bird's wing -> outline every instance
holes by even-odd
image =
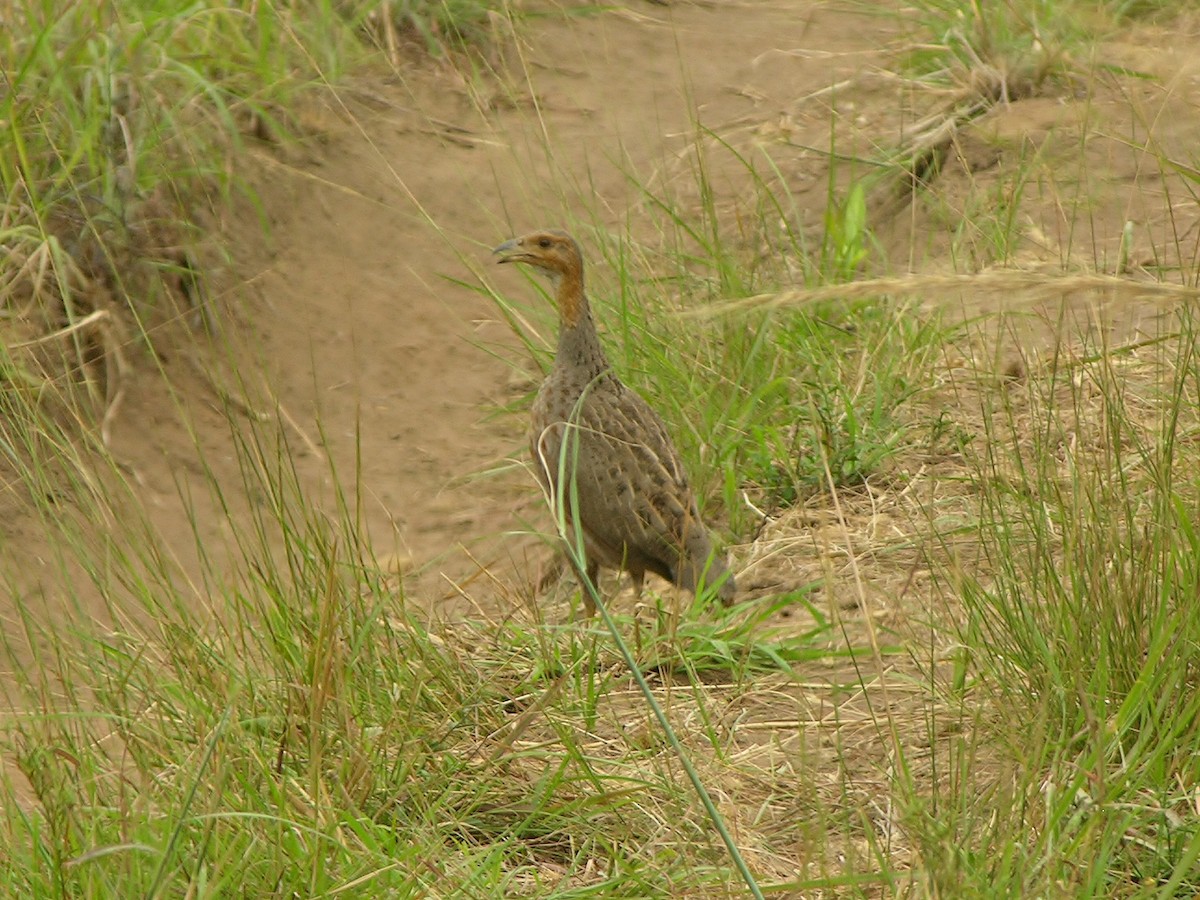
[[[677,575],[687,538],[698,523],[698,512],[680,460],[661,419],[636,393],[616,383],[612,389],[586,397],[571,433],[579,436],[574,468],[581,524],[588,536],[619,561],[623,556],[631,568],[644,567],[672,579]],[[567,439],[567,454],[571,453],[571,439]]]

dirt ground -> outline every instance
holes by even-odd
[[[539,19],[517,38],[503,35],[494,60],[498,75],[469,80],[452,63],[430,69],[427,59],[373,79],[364,75],[333,99],[303,113],[312,137],[300,148],[259,147],[237,163],[258,194],[270,226],[267,238],[246,206],[219,226],[232,242],[233,260],[216,293],[229,335],[260,361],[283,416],[301,482],[312,495],[329,498],[331,464],[351,490],[355,475],[365,500],[366,529],[374,554],[407,565],[409,596],[451,615],[466,608],[456,587],[484,564],[500,580],[527,583],[551,555],[539,540],[510,533],[547,522],[533,478],[520,467],[489,478],[479,474],[524,456],[525,437],[520,420],[489,415],[496,406],[517,399],[530,385],[503,357],[518,355],[515,338],[489,299],[468,287],[482,275],[515,301],[531,302],[534,291],[517,273],[493,266],[488,249],[517,232],[583,220],[596,208],[611,226],[628,216],[640,200],[630,177],[659,187],[678,174],[679,160],[694,140],[696,118],[719,135],[791,115],[796,99],[854,75],[877,59],[890,38],[888,19],[837,12],[804,1],[761,4],[750,17],[736,4],[658,6],[636,3],[615,12]],[[114,450],[138,475],[158,529],[187,562],[193,541],[178,495],[205,504],[192,436],[178,425],[174,400],[147,377],[139,379],[114,430]],[[220,356],[182,347],[167,366],[184,395],[203,456],[220,482],[240,483],[224,417],[215,410],[219,380]],[[224,528],[214,508],[202,528],[217,547]]]
[[[449,617],[472,608],[458,587],[486,568],[492,589],[471,596],[521,597],[551,555],[539,540],[515,533],[546,522],[532,476],[505,461],[525,456],[521,421],[491,413],[530,389],[531,361],[523,374],[508,362],[523,355],[492,300],[474,288],[483,278],[508,297],[525,303],[533,291],[516,272],[494,268],[488,249],[516,232],[601,218],[603,225],[645,229],[646,207],[635,182],[675,191],[685,205],[694,186],[686,161],[695,146],[768,149],[805,225],[819,229],[826,196],[830,124],[863,151],[901,145],[917,118],[937,108],[937,101],[913,98],[888,72],[903,41],[896,18],[807,0],[762,0],[754,3],[630,3],[618,9],[530,19],[515,36],[498,25],[490,72],[424,59],[358,79],[300,113],[309,136],[296,146],[256,145],[234,162],[262,205],[240,204],[215,230],[229,241],[233,258],[211,274],[223,339],[207,346],[186,332],[168,338],[164,360],[175,391],[167,391],[143,358],[113,429],[113,450],[185,571],[197,572],[197,542],[182,497],[195,509],[199,544],[218,561],[231,527],[207,488],[201,458],[216,482],[233,490],[242,483],[220,397],[228,383],[224,354],[261,363],[265,383],[248,385],[270,416],[277,408],[304,491],[332,503],[333,473],[364,498],[364,536],[375,555],[406,571],[409,597]],[[937,203],[901,203],[874,226],[892,272],[952,270],[954,237],[982,180],[1003,188],[1030,152],[1061,162],[1058,181],[1026,185],[1016,207],[1019,237],[1011,258],[1022,264],[1113,269],[1127,221],[1138,223],[1126,259],[1168,268],[1188,256],[1196,240],[1196,203],[1185,187],[1164,202],[1165,175],[1144,149],[1152,129],[1160,151],[1194,162],[1198,69],[1187,28],[1111,42],[1108,63],[1149,71],[1157,80],[1103,82],[1097,92],[1020,98],[963,127],[945,163]],[[51,579],[54,564],[35,523],[10,517],[6,552],[23,566],[28,589]],[[735,218],[748,190],[743,167],[715,153],[710,172],[718,206]],[[1085,216],[1061,206],[1070,186],[1090,199]],[[760,558],[753,547],[734,547],[735,565]],[[986,235],[979,236],[977,266],[988,265]],[[1079,154],[1079,123],[1090,123],[1091,135]],[[1088,235],[1069,233],[1068,222],[1087,222]],[[805,551],[819,571],[815,541]]]
[[[486,66],[423,57],[365,74],[298,111],[305,135],[294,145],[252,144],[231,162],[255,194],[211,227],[230,255],[209,268],[216,337],[208,341],[191,319],[158,335],[165,381],[148,355],[133,353],[125,400],[112,424],[112,453],[201,606],[215,593],[200,558],[218,572],[240,567],[234,535],[259,497],[247,497],[227,408],[243,421],[281,429],[303,493],[318,507],[333,510],[337,488],[362,498],[362,542],[384,567],[403,573],[408,602],[438,617],[527,615],[551,549],[530,531],[549,530],[549,518],[525,459],[524,418],[495,410],[519,402],[534,386],[536,367],[481,284],[530,309],[538,299],[513,267],[495,267],[489,248],[534,227],[573,226],[589,251],[589,222],[654,240],[654,217],[640,186],[672,195],[682,210],[701,205],[691,162],[702,149],[716,207],[732,236],[756,201],[742,158],[768,159],[800,228],[820,233],[828,191],[832,127],[841,183],[871,173],[865,161],[920,142],[925,116],[942,114],[962,98],[948,90],[919,89],[892,74],[913,38],[902,33],[903,18],[811,0],[629,2],[607,11],[578,7],[524,21],[517,35],[498,22]],[[1169,30],[1140,26],[1101,44],[1096,80],[1067,87],[1037,85],[952,129],[937,175],[918,194],[874,194],[869,221],[875,242],[869,276],[985,271],[1003,266],[1036,273],[1097,273],[1195,285],[1200,232],[1196,171],[1200,164],[1200,21],[1182,21]],[[921,508],[927,497],[969,490],[961,461],[929,460],[888,487],[810,500],[731,548],[733,568],[753,593],[780,592],[821,579],[821,601],[846,614],[845,638],[906,635],[942,615],[919,543],[936,515]],[[906,298],[972,319],[1004,309],[1026,315],[976,328],[962,346],[946,347],[946,369],[1026,374],[1042,351],[1064,339],[1130,341],[1155,332],[1168,304],[1089,288],[1059,295],[983,288],[952,286]],[[879,738],[880,711],[909,711],[916,782],[936,779],[916,678],[862,685],[860,676],[816,670],[784,708],[812,713],[789,734],[830,765],[849,758],[864,796],[883,791],[889,746]],[[11,491],[0,491],[0,555],[12,596],[42,597],[54,622],[61,562],[42,526]],[[739,753],[768,755],[781,747],[780,714],[769,698],[739,716]],[[831,774],[812,786],[814,807],[846,802]],[[121,615],[84,585],[86,617]],[[0,628],[20,626],[12,597],[0,597]],[[952,497],[935,514],[970,522],[967,506]],[[852,686],[843,705],[829,702],[839,681]],[[563,618],[563,590],[542,611]],[[789,827],[802,814],[790,805],[778,813]]]

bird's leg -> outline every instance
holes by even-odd
[[[539,595],[544,593],[561,577],[564,566],[564,560],[561,554],[557,554],[553,559],[545,571],[541,573],[536,586],[536,591]]]
[[[589,619],[594,618],[596,611],[595,603],[589,590],[586,584],[582,586],[582,595],[586,617]],[[586,568],[586,580],[599,592],[599,563],[592,561],[588,561]]]
[[[631,581],[635,596],[635,604],[640,603],[644,584],[645,572],[631,572]]]

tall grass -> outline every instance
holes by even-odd
[[[104,486],[96,493],[28,469],[22,473],[59,552],[59,576],[45,596],[15,597],[16,620],[7,627],[5,697],[1,889],[12,896],[225,896],[231,893],[461,895],[664,896],[664,885],[717,891],[734,879],[665,750],[628,725],[639,720],[638,707],[620,699],[630,679],[584,630],[427,624],[408,607],[402,587],[367,557],[350,501],[339,502],[340,514],[316,511],[299,488],[283,433],[236,424],[235,449],[244,463],[245,483],[235,488],[260,497],[249,517],[230,516],[229,562],[203,574],[205,589],[196,593],[141,516],[118,470],[79,467]],[[638,655],[651,680],[679,672],[785,669],[791,650],[759,633],[739,653],[729,634],[708,633],[725,660],[706,666],[704,633],[684,628],[642,641]],[[718,724],[686,738],[704,771],[722,769]],[[660,703],[685,704],[690,690],[665,688]],[[100,611],[83,600],[93,592],[107,601]],[[235,500],[214,485],[218,504]]]
[[[687,756],[751,874],[767,891],[796,896],[1191,896],[1199,887],[1196,539],[1197,327],[1186,310],[1156,337],[1119,344],[1071,334],[998,377],[986,317],[953,328],[929,308],[889,296],[811,302],[731,317],[695,315],[707,302],[831,287],[884,268],[867,184],[829,169],[826,206],[811,229],[793,207],[776,160],[701,134],[684,178],[639,185],[649,213],[639,229],[614,229],[588,208],[571,225],[593,250],[588,283],[614,364],[668,418],[711,517],[749,558],[762,527],[773,555],[804,569],[804,582],[764,580],[755,600],[725,616],[706,609],[617,611],[613,624],[631,637],[630,659],[679,737],[674,747],[599,629],[512,617],[502,622],[435,622],[369,557],[352,494],[320,510],[300,487],[284,430],[227,411],[242,484],[209,486],[230,527],[222,555],[201,546],[199,575],[176,564],[142,510],[128,473],[104,455],[88,407],[114,402],[106,350],[123,339],[106,301],[123,304],[143,330],[204,303],[190,276],[200,252],[177,212],[236,189],[227,158],[242,140],[281,140],[298,90],[349,62],[385,5],[259,4],[242,7],[24,4],[21,29],[5,31],[5,103],[3,322],[23,343],[0,356],[0,448],[6,481],[45,534],[50,576],[38,587],[6,571],[15,615],[4,623],[6,708],[0,733],[0,893],[15,896],[732,896],[742,885],[679,765]],[[496,298],[536,362],[546,365],[554,310],[535,294]],[[920,5],[1025,41],[1025,5]],[[430,40],[469,30],[448,4],[385,6]],[[743,196],[720,197],[707,170],[717,155],[742,173]],[[1028,158],[1023,157],[994,258],[1007,261]],[[788,520],[795,505],[821,515]]]
[[[965,617],[962,636],[984,685],[1004,714],[993,726],[1028,769],[1016,777],[1026,805],[1020,818],[1032,827],[1027,835],[1001,834],[1000,841],[1017,841],[1021,853],[999,864],[1004,880],[1035,894],[1051,883],[1073,884],[1091,897],[1134,882],[1154,886],[1159,897],[1195,892],[1200,848],[1194,825],[1195,748],[1200,744],[1200,702],[1195,691],[1200,645],[1193,605],[1198,585],[1196,531],[1197,488],[1191,435],[1196,432],[1197,334],[1194,314],[1184,308],[1147,353],[1106,346],[1083,347],[1078,355],[1053,357],[1027,386],[998,397],[979,397],[985,439],[970,453],[979,492],[981,567],[954,570]]]
[[[4,38],[5,77],[2,182],[10,228],[32,244],[25,252],[31,256],[40,241],[54,241],[50,283],[64,293],[72,288],[63,259],[68,256],[84,277],[119,283],[133,245],[166,251],[153,243],[155,224],[168,229],[185,218],[178,204],[157,211],[158,215],[136,215],[149,203],[168,204],[203,200],[203,190],[228,191],[230,184],[226,155],[250,126],[273,130],[299,85],[317,74],[310,65],[299,68],[306,55],[301,40],[309,40],[319,56],[341,60],[349,49],[347,31],[322,3],[291,11],[267,3],[241,8],[127,3],[79,4],[31,2],[14,4]],[[312,33],[296,34],[294,20],[307,24]],[[135,253],[156,261],[164,254]]]
[[[126,0],[81,4],[51,0],[19,0],[7,6],[0,38],[0,197],[5,205],[0,227],[6,251],[0,259],[0,303],[44,331],[71,324],[108,305],[128,306],[144,334],[176,315],[207,322],[204,269],[219,257],[204,231],[205,211],[219,210],[237,186],[229,159],[246,140],[289,141],[303,132],[295,118],[304,91],[327,84],[366,59],[372,35],[385,26],[390,35],[421,34],[431,46],[458,41],[485,12],[483,3],[465,0],[393,4],[374,2],[339,4],[316,0],[224,4],[162,3]]]

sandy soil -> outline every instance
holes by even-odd
[[[532,309],[537,295],[517,272],[492,265],[488,249],[515,233],[543,226],[573,226],[587,244],[589,222],[654,239],[654,224],[638,183],[672,194],[683,210],[700,203],[690,165],[697,147],[704,149],[716,204],[732,235],[754,200],[745,169],[732,155],[770,159],[800,227],[820,232],[828,187],[831,126],[838,133],[838,181],[869,173],[865,160],[911,142],[920,119],[958,102],[954,95],[914,90],[890,73],[905,42],[898,19],[807,0],[651,3],[632,0],[620,9],[529,19],[518,36],[498,28],[489,71],[426,59],[364,75],[299,112],[307,136],[296,145],[254,145],[232,162],[257,196],[211,225],[231,256],[209,261],[217,338],[187,326],[157,334],[165,381],[151,358],[132,349],[125,401],[113,423],[112,450],[120,470],[201,605],[214,593],[209,572],[244,570],[233,537],[265,497],[245,496],[233,422],[280,429],[308,505],[333,510],[338,490],[363,498],[361,543],[387,567],[403,570],[407,599],[438,616],[520,613],[552,553],[530,530],[549,528],[542,497],[525,467],[524,417],[494,412],[527,396],[538,371],[481,285]],[[1195,283],[1200,230],[1195,147],[1200,145],[1200,24],[1184,22],[1169,31],[1141,27],[1100,47],[1106,74],[1072,89],[1033,90],[955,128],[939,172],[918,194],[876,195],[869,220],[877,243],[872,275],[986,270],[1003,261],[1027,270],[1161,275],[1165,281]],[[819,495],[732,548],[739,579],[765,593],[822,580],[822,595],[847,640],[902,635],[955,610],[930,609],[936,591],[919,545],[934,516],[919,506],[943,488],[934,459],[910,480],[833,499]],[[879,739],[879,716],[896,709],[915,725],[901,740],[920,784],[935,778],[920,694],[902,677],[865,686],[861,672],[815,671],[784,709],[811,709],[811,719],[781,733],[774,691],[738,718],[740,748],[748,753],[800,741],[813,772],[832,773],[848,763],[864,796],[881,795],[891,747]],[[1043,348],[1065,338],[1124,341],[1154,332],[1167,304],[1087,290],[1052,296],[951,289],[916,297],[970,318],[1002,308],[1029,314],[977,331],[975,345],[946,348],[947,369],[988,365],[1020,379]],[[18,634],[17,596],[58,628],[63,561],[24,498],[0,489],[0,551],[7,596],[0,596],[0,626]],[[122,617],[81,570],[67,566],[87,618]],[[836,774],[813,786],[813,804],[845,804]],[[944,490],[970,491],[959,459]],[[790,806],[779,814],[789,828],[806,812]],[[545,614],[564,613],[561,590]]]
[[[639,202],[629,176],[659,186],[676,174],[699,120],[719,134],[788,115],[797,98],[851,76],[873,61],[888,39],[888,20],[826,10],[804,1],[764,4],[752,17],[731,5],[632,5],[615,13],[544,19],[496,53],[497,76],[468,81],[451,65],[430,72],[426,61],[395,74],[362,78],[328,102],[304,112],[313,137],[301,148],[260,147],[240,163],[271,224],[267,239],[246,207],[220,226],[234,246],[233,264],[218,290],[231,336],[251,338],[237,352],[258,355],[281,410],[302,484],[312,494],[330,499],[330,462],[350,491],[356,479],[365,500],[366,532],[376,555],[411,561],[410,595],[449,612],[464,608],[453,586],[485,566],[502,581],[527,582],[551,556],[541,542],[509,533],[546,522],[534,480],[520,467],[490,478],[479,475],[525,453],[522,421],[488,414],[528,390],[529,380],[502,358],[520,357],[515,339],[489,299],[466,286],[485,278],[519,303],[536,302],[533,290],[516,273],[493,267],[488,248],[517,232],[578,221],[595,208],[614,226]],[[115,432],[115,451],[140,473],[160,531],[186,556],[192,528],[178,505],[176,484],[199,477],[190,435],[167,424],[175,412],[171,400],[144,378]],[[173,361],[170,374],[180,376],[204,457],[220,482],[240,483],[222,415],[202,407],[218,398],[196,367],[219,372],[220,359],[202,354],[193,362]],[[204,530],[223,531],[216,509]],[[198,484],[185,491],[195,501],[205,493]]]
[[[900,145],[913,121],[937,105],[917,102],[883,70],[898,42],[897,20],[805,0],[764,0],[756,3],[633,3],[614,11],[532,19],[518,37],[498,30],[491,74],[426,60],[361,78],[301,113],[310,135],[297,146],[256,146],[235,162],[258,197],[214,225],[232,246],[231,263],[212,272],[223,338],[207,346],[186,332],[167,339],[163,361],[175,389],[167,391],[143,357],[113,432],[113,448],[183,570],[196,576],[199,546],[219,561],[230,524],[206,486],[208,475],[232,493],[242,483],[220,395],[230,383],[224,354],[261,365],[265,383],[248,385],[258,411],[280,416],[303,490],[331,504],[335,480],[364,499],[364,537],[374,554],[408,570],[408,596],[451,616],[469,607],[455,586],[487,567],[497,598],[521,597],[551,554],[537,539],[511,533],[546,523],[532,477],[506,460],[524,458],[521,419],[490,414],[529,390],[532,361],[514,371],[523,354],[492,301],[473,287],[486,280],[509,298],[532,302],[533,292],[517,273],[493,268],[487,249],[516,232],[601,217],[603,225],[646,227],[636,182],[675,190],[685,204],[694,186],[686,170],[689,148],[723,143],[748,154],[767,147],[806,225],[821,226],[831,123],[842,133],[846,151]],[[1091,96],[1031,96],[962,127],[931,201],[899,204],[876,227],[891,270],[947,271],[954,229],[976,211],[961,205],[983,179],[1001,186],[1033,151],[1058,166],[1058,183],[1041,179],[1014,202],[1021,225],[1013,259],[1026,264],[1112,266],[1126,221],[1138,222],[1132,264],[1192,258],[1173,236],[1195,243],[1196,203],[1179,179],[1148,165],[1147,134],[1184,162],[1196,137],[1197,71],[1182,32],[1131,37],[1108,48],[1112,63],[1149,70],[1158,80],[1103,82]],[[50,583],[55,564],[37,525],[11,509],[6,551],[21,569],[12,581],[27,592]],[[727,156],[711,161],[718,203],[734,217],[747,189],[744,171]],[[1084,178],[1085,216],[1059,202]],[[1078,151],[1081,122],[1091,129],[1082,159]],[[1173,179],[1180,192],[1164,202],[1162,185]],[[1069,222],[1087,222],[1087,237],[1068,232]],[[234,516],[256,498],[233,498]],[[989,264],[984,235],[976,265]],[[752,557],[751,548],[734,548],[735,560]]]

